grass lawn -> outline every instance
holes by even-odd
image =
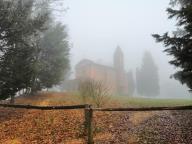
[[[118,103],[121,103],[123,107],[139,107],[156,106],[179,106],[192,105],[192,99],[157,99],[147,98],[131,97],[120,96],[116,97],[118,96],[113,96],[112,99],[118,101],[120,102]]]
[[[192,105],[192,99],[160,99],[154,98],[156,99],[150,98],[133,97],[123,96],[110,96],[112,97],[108,97],[105,101],[105,105],[102,107],[143,107],[162,106],[179,106]],[[44,94],[39,96],[31,97],[18,98],[16,101],[17,103],[22,104],[42,105],[75,105],[84,104],[84,103],[81,97],[77,93],[73,94],[67,93],[69,94],[63,93],[58,93],[54,92],[52,93]],[[94,107],[94,103],[90,101],[86,103],[88,104],[92,104]]]

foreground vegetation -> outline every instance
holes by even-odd
[[[0,108],[0,143],[7,144],[26,144],[30,143],[35,144],[39,143],[44,144],[62,143],[73,144],[81,144],[85,143],[86,136],[84,130],[84,110],[60,110],[56,111],[52,110],[48,111],[15,109],[7,108]],[[140,144],[144,141],[147,143],[156,143],[153,141],[159,141],[163,143],[170,142],[173,136],[178,136],[177,141],[181,141],[183,136],[179,137],[181,133],[177,130],[185,131],[185,127],[191,128],[187,125],[183,126],[182,122],[188,116],[190,112],[178,112],[172,113],[167,111],[165,112],[94,112],[94,117],[93,121],[94,127],[94,141],[101,144],[110,143],[136,143]],[[83,104],[83,100],[77,94],[61,93],[43,93],[36,96],[20,97],[16,99],[16,104],[26,104],[46,106],[49,105],[70,105]],[[137,106],[135,107],[144,106],[161,106],[186,105],[190,104],[192,100],[166,100],[146,99],[115,96],[110,98],[110,100],[102,107],[118,107]],[[185,133],[185,136],[189,138],[191,136]],[[184,128],[179,128],[180,124]],[[169,131],[164,131],[165,127]],[[90,101],[90,103],[95,104]]]

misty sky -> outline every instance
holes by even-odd
[[[59,17],[62,22],[68,26],[69,39],[72,44],[71,53],[71,62],[72,66],[73,66],[82,59],[85,58],[93,60],[96,62],[109,65],[113,65],[113,55],[115,48],[119,45],[122,49],[124,53],[125,61],[125,70],[133,70],[134,73],[136,68],[141,66],[142,56],[145,50],[151,51],[155,61],[159,68],[159,75],[161,79],[161,83],[162,87],[174,81],[175,80],[169,80],[169,76],[175,71],[173,66],[168,64],[169,57],[163,52],[163,45],[155,43],[155,41],[150,35],[156,33],[162,34],[167,31],[171,31],[175,29],[175,21],[167,19],[167,14],[165,10],[168,6],[170,0],[147,0],[143,1],[123,0],[64,0],[64,8],[68,7],[67,13],[63,16]],[[180,88],[179,82],[174,82],[174,85],[176,85]]]

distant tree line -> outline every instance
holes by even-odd
[[[12,1],[4,0],[0,0],[0,100],[11,98],[11,102],[14,103],[14,98],[17,93],[22,91],[22,94],[29,95],[34,94],[38,91],[43,89],[50,88],[55,85],[59,84],[63,79],[64,75],[67,71],[69,67],[69,46],[67,38],[66,28],[62,24],[58,24],[54,22],[53,18],[51,17],[50,0],[16,0]]]

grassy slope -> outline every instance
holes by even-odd
[[[146,98],[136,97],[118,96],[113,96],[106,100],[104,107],[142,107],[161,106],[179,106],[192,105],[192,99],[160,99]],[[67,105],[84,104],[81,98],[78,94],[74,94],[58,93],[54,92],[56,93],[53,93],[43,94],[39,96],[31,97],[18,98],[16,101],[17,103],[22,104],[42,105]],[[94,105],[94,103],[88,102],[89,103]]]
[[[156,106],[177,106],[188,105],[192,105],[192,99],[160,99],[144,98],[134,98],[122,96],[116,96],[111,99],[113,99],[118,101],[123,105],[121,106],[128,107],[139,107]]]

